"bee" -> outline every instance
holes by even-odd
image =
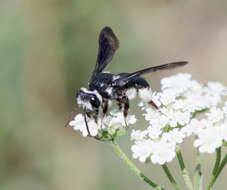
[[[93,71],[90,79],[88,84],[88,88],[81,88],[76,94],[77,102],[79,106],[83,108],[83,113],[88,132],[90,135],[89,128],[87,121],[87,117],[94,119],[97,123],[98,118],[100,114],[104,117],[107,114],[110,103],[115,100],[119,108],[123,113],[125,119],[127,116],[130,105],[129,100],[139,93],[141,89],[149,89],[150,87],[147,81],[143,78],[141,76],[145,74],[155,72],[160,70],[173,69],[173,68],[186,65],[188,62],[184,61],[174,62],[152,67],[149,67],[135,72],[129,73],[123,73],[115,74],[104,72],[104,70],[111,61],[116,51],[119,47],[119,41],[113,31],[110,27],[104,27],[101,31],[99,37],[99,45],[98,54],[95,67]],[[148,103],[158,109],[158,108],[151,99]]]

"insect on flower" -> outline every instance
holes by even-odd
[[[112,100],[116,101],[119,108],[123,113],[124,118],[126,118],[128,114],[129,106],[129,100],[135,97],[143,89],[150,89],[148,82],[140,76],[142,75],[160,70],[170,69],[181,66],[182,66],[188,63],[185,61],[174,62],[157,66],[151,67],[131,73],[125,73],[115,74],[103,72],[106,67],[111,61],[115,52],[119,46],[119,41],[110,27],[104,27],[101,31],[99,37],[99,47],[97,59],[96,64],[89,82],[89,88],[82,88],[76,93],[77,101],[78,105],[83,108],[84,112],[83,114],[87,129],[89,134],[89,127],[87,123],[87,117],[93,119],[97,122],[99,116],[102,115],[103,118],[107,114],[109,105]],[[158,108],[151,99],[148,103],[157,108]]]

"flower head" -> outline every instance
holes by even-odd
[[[100,140],[110,140],[114,137],[124,134],[127,128],[126,129],[126,124],[129,125],[136,123],[136,119],[134,115],[128,115],[127,118],[124,118],[123,113],[119,111],[115,110],[111,112],[110,113],[110,114],[102,119],[101,118],[100,116],[97,121],[97,122],[92,118],[86,117],[87,123],[88,124],[86,124],[84,116],[81,114],[76,115],[74,119],[75,120],[70,121],[69,124],[74,130],[78,130],[83,134],[81,135],[86,136],[90,135],[93,137],[95,137]]]
[[[181,73],[161,80],[161,92],[154,92],[152,95],[146,96],[148,98],[139,105],[144,113],[145,120],[149,122],[147,129],[143,130],[134,130],[131,137],[134,142],[134,145],[132,145],[133,157],[143,161],[145,160],[149,160],[153,163],[164,164],[173,160],[176,154],[175,153],[176,147],[183,143],[185,138],[194,135],[196,138],[194,145],[200,152],[213,153],[218,147],[222,146],[223,141],[226,141],[227,137],[227,102],[223,108],[216,107],[221,103],[223,96],[227,95],[227,88],[223,85],[217,82],[210,82],[205,85],[191,79],[191,74],[183,74]],[[158,105],[159,109],[155,109],[145,102],[149,102],[148,97],[156,104]],[[202,118],[196,118],[199,113],[205,113]]]

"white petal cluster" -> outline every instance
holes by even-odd
[[[163,165],[164,163],[172,161],[172,160],[175,156],[175,145],[174,143],[170,143],[164,139],[160,139],[155,141],[150,139],[143,139],[137,138],[136,144],[132,145],[131,149],[133,153],[133,158],[138,159],[139,159],[139,161],[143,162],[151,160],[154,164],[155,163]],[[137,137],[141,136],[139,135],[144,135],[142,131],[141,134],[136,134],[138,135]],[[135,136],[131,138],[134,140]]]
[[[226,102],[225,105],[222,109],[214,107],[213,106],[207,114],[206,113],[207,118],[206,119],[198,120],[197,123],[200,129],[201,130],[193,131],[193,133],[198,137],[194,142],[194,147],[198,147],[200,152],[213,153],[214,153],[216,149],[222,146],[223,142],[227,140],[226,136],[227,136],[226,131],[227,133],[227,115],[225,112],[226,106]]]
[[[69,126],[70,126],[75,130],[79,130],[82,134],[83,136],[87,136],[89,135],[88,131],[89,130],[91,136],[95,137],[96,136],[102,136],[102,132],[107,132],[108,135],[116,135],[117,132],[123,130],[123,132],[126,128],[126,125],[131,125],[135,123],[136,123],[136,119],[134,115],[128,115],[126,119],[124,117],[122,112],[115,110],[111,112],[110,113],[110,114],[102,119],[100,116],[96,124],[94,119],[86,117],[87,121],[87,127],[85,121],[83,114],[77,114],[73,120],[69,122]]]
[[[81,114],[79,114],[75,116],[74,120],[73,120],[69,122],[69,126],[73,127],[74,130],[79,130],[82,134],[84,136],[88,136],[88,132],[84,118],[85,117]],[[89,127],[89,131],[91,136],[96,136],[98,133],[99,128],[100,130],[100,119],[98,123],[97,123],[93,120],[91,119],[86,120],[88,121],[87,123]]]
[[[104,117],[103,125],[104,123],[104,127],[103,129],[107,130],[109,134],[113,135],[114,134],[118,131],[122,129],[122,128],[124,129],[129,125],[135,124],[137,120],[136,119],[135,115],[128,115],[126,119],[124,117],[122,112],[115,110],[109,113],[111,114],[109,115],[105,118]]]
[[[200,131],[200,133],[198,133],[198,140],[197,138],[194,142],[194,146],[199,148],[200,153],[201,152],[214,153],[216,149],[222,145],[223,136],[221,132],[221,127],[216,127],[212,126],[214,127],[207,128],[203,130]]]
[[[213,153],[218,147],[222,146],[223,142],[227,140],[227,102],[222,109],[216,107],[222,102],[223,96],[227,95],[227,88],[219,82],[210,82],[204,85],[192,79],[190,74],[181,73],[161,80],[161,92],[156,92],[152,93],[150,90],[150,95],[146,94],[146,98],[150,97],[150,101],[145,101],[148,102],[153,101],[160,109],[156,109],[152,106],[143,102],[143,103],[138,104],[145,113],[143,114],[145,118],[149,123],[149,124],[146,130],[136,130],[132,131],[131,140],[135,142],[132,146],[133,157],[139,159],[141,162],[150,161],[161,165],[174,160],[176,147],[180,145],[186,137],[193,135],[197,136],[194,145],[200,152]],[[201,113],[206,113],[202,119],[198,119],[197,117]]]

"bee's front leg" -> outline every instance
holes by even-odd
[[[104,98],[102,104],[102,108],[103,116],[104,118],[107,113],[109,105],[108,104],[108,99]]]
[[[117,99],[118,105],[120,110],[124,109],[123,110],[123,114],[125,122],[125,125],[128,126],[126,121],[127,115],[128,117],[129,104],[129,100],[127,96],[125,95],[123,95],[123,96]]]
[[[147,103],[156,109],[158,110],[160,108],[153,102],[155,101],[151,100]]]
[[[123,96],[122,98],[123,110],[124,117],[127,118],[129,107],[129,100],[127,96]]]
[[[86,112],[83,114],[86,127],[88,134],[89,137],[91,137],[91,135],[88,124],[87,117],[88,116],[89,117],[87,113]]]

